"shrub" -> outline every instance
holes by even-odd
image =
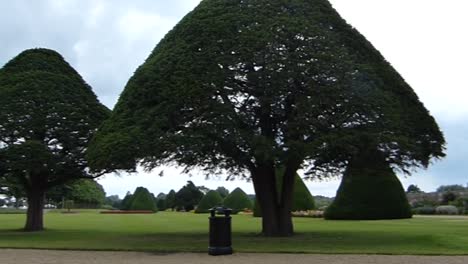
[[[450,205],[442,205],[444,206],[440,206],[436,207],[435,212],[436,210],[436,214],[447,215],[455,215],[459,214],[459,209],[458,211],[457,207]]]
[[[195,211],[195,213],[208,213],[210,208],[217,206],[222,205],[223,201],[223,199],[221,196],[218,191],[215,191],[211,190],[203,196],[203,197],[200,201]]]
[[[101,209],[110,210],[114,209],[113,206],[105,204],[105,205],[102,206]]]
[[[156,212],[157,211],[157,207],[156,207],[153,195],[145,188],[143,187],[138,187],[135,191],[131,199],[130,207],[129,210],[139,211],[140,210],[147,210]]]
[[[237,188],[232,192],[225,198],[223,202],[224,206],[233,209],[232,213],[235,214],[246,209],[252,209],[252,202],[247,195],[242,189],[238,188]]]
[[[386,161],[382,154],[379,151],[375,150],[355,158],[354,162],[349,165],[345,172],[336,197],[332,204],[325,210],[325,219],[346,220],[365,220],[394,219],[411,218],[412,214],[404,189],[397,177]]]
[[[424,207],[419,207],[415,208],[412,210],[413,214],[424,215],[431,215],[435,214],[436,210],[434,207],[430,206],[422,206]]]

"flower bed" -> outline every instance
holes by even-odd
[[[108,211],[102,211],[99,213],[104,214],[151,214],[155,213],[155,212],[148,210],[112,210]]]
[[[306,217],[319,218],[323,218],[323,211],[309,210],[307,211],[296,211],[291,213],[293,217]]]

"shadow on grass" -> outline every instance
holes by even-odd
[[[431,235],[423,234],[408,234],[389,232],[367,231],[328,231],[302,232],[290,237],[264,237],[252,232],[232,233],[233,247],[236,252],[281,253],[310,253],[333,254],[415,254],[425,255],[468,254],[468,249],[456,249],[450,244],[441,242]],[[142,251],[163,254],[179,252],[206,252],[208,245],[208,234],[203,232],[182,233],[178,232],[153,232],[135,233],[100,231],[89,231],[49,229],[43,232],[28,233],[18,230],[0,230],[0,247],[7,248],[64,249],[88,250]]]

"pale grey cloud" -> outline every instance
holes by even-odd
[[[143,63],[145,59],[163,36],[188,12],[195,7],[198,1],[188,0],[165,1],[77,0],[50,0],[44,1],[19,0],[17,1],[0,1],[0,33],[2,37],[0,44],[0,66],[26,48],[44,47],[56,50],[62,54],[70,64],[77,69],[87,82],[89,82],[103,103],[112,108],[130,76],[139,65]]]
[[[468,18],[465,14],[468,4],[465,0],[453,0],[442,3],[437,0],[352,0],[330,0],[346,20],[354,26],[370,40],[395,67],[413,88],[440,124],[448,140],[448,158],[436,163],[426,171],[419,171],[409,178],[401,178],[404,185],[416,183],[426,190],[431,190],[442,184],[467,182],[468,163],[465,162],[468,152],[465,148],[468,143],[468,106],[465,102],[468,95],[468,81],[466,74],[468,55],[468,35],[464,33]],[[12,1],[0,1],[0,67],[24,49],[39,47],[45,47],[57,50],[76,68],[93,88],[101,101],[112,108],[127,82],[137,67],[141,65],[162,37],[186,14],[198,4],[201,0],[133,0],[16,0]],[[189,178],[199,185],[214,187],[225,185],[231,189],[240,185],[252,194],[253,189],[250,183],[242,182],[205,181],[203,175],[173,177],[179,174],[177,169],[170,168],[164,178],[157,177],[158,171],[120,177],[108,176],[101,180],[108,192],[122,194],[141,185],[147,185],[154,192],[180,188]],[[323,183],[306,183],[314,194],[334,195],[339,181],[331,181]]]
[[[464,0],[454,0],[443,2],[436,0],[385,0],[381,1],[369,0],[330,0],[344,18],[366,36],[393,65],[413,88],[431,112],[439,119],[459,120],[468,118],[468,105],[465,98],[468,97],[468,84],[466,63],[468,59],[468,37],[466,33],[468,3]]]

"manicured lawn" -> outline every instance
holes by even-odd
[[[326,221],[321,219],[295,218],[296,236],[288,238],[265,238],[258,235],[260,228],[260,219],[245,215],[235,215],[233,219],[233,248],[238,252],[288,252],[325,253],[409,254],[442,255],[468,255],[468,218],[416,218],[408,220],[378,221]],[[75,214],[47,213],[45,219],[47,231],[36,233],[27,233],[19,231],[24,223],[25,215],[0,215],[0,248],[38,248],[61,249],[151,251],[160,252],[206,252],[208,241],[208,215],[198,215],[187,213],[162,212],[151,215],[101,215],[91,210]]]

